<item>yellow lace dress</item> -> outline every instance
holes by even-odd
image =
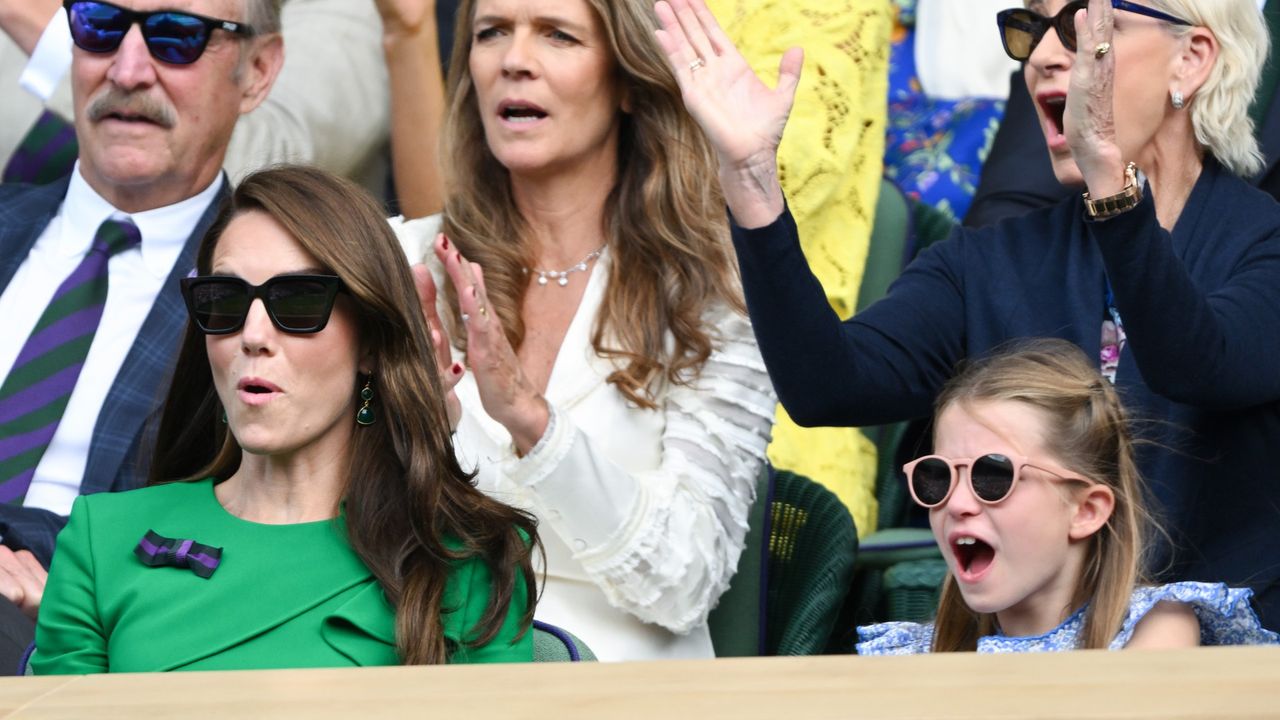
[[[805,60],[798,95],[780,148],[779,171],[789,205],[799,227],[803,249],[834,310],[844,319],[853,314],[863,272],[883,164],[887,93],[887,72],[892,13],[889,0],[707,0],[707,5],[765,82],[775,78],[782,52],[795,45],[805,48]],[[832,490],[851,509],[860,537],[875,530],[877,508],[874,492],[876,457],[874,445],[855,428],[799,428],[779,406],[768,455],[774,466],[806,475]]]

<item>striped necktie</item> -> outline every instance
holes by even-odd
[[[78,145],[74,127],[59,116],[46,109],[40,116],[14,152],[4,169],[1,181],[37,184],[47,184],[71,172],[78,153]]]
[[[0,502],[21,504],[40,460],[54,435],[79,376],[102,316],[108,289],[108,260],[115,254],[138,245],[141,239],[137,227],[129,220],[108,219],[99,227],[88,254],[58,288],[17,357],[12,368],[0,388]]]

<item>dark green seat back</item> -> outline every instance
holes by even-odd
[[[841,501],[829,490],[801,475],[785,471],[775,471],[774,496],[771,505],[767,594],[766,649],[771,655],[800,655],[821,654],[826,648],[833,628],[849,589],[858,552],[857,534],[851,515]]]
[[[875,215],[857,303],[857,310],[861,311],[885,295],[889,286],[900,274],[906,262],[911,231],[911,210],[907,199],[893,182],[887,179],[882,179],[875,211]]]
[[[748,517],[748,530],[737,570],[728,589],[722,596],[707,620],[716,657],[758,656],[766,653],[763,642],[765,558],[768,550],[765,538],[768,533],[767,511],[770,505],[773,472],[766,462],[757,481],[756,496]]]
[[[716,656],[787,655],[819,654],[825,649],[850,585],[858,545],[856,529],[848,510],[831,491],[801,475],[764,468],[750,517],[750,529],[736,576],[708,620]]]

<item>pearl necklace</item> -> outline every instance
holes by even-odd
[[[532,272],[538,274],[537,283],[541,286],[547,286],[549,279],[555,279],[557,284],[562,287],[567,286],[568,282],[568,275],[573,273],[587,270],[589,263],[599,258],[605,248],[601,246],[588,254],[579,262],[563,270],[543,270],[527,268],[522,268],[525,274]]]

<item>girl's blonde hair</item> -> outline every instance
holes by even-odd
[[[592,334],[592,346],[600,356],[613,358],[619,367],[607,378],[630,402],[653,408],[655,382],[689,382],[712,352],[712,337],[702,318],[710,305],[719,301],[745,313],[728,239],[726,212],[716,177],[716,162],[710,144],[684,107],[681,92],[654,37],[656,25],[650,0],[587,0],[600,21],[614,61],[616,78],[631,109],[620,117],[616,183],[606,202],[606,243],[612,255],[606,294]],[[449,191],[442,229],[463,255],[483,266],[488,297],[512,346],[519,348],[526,333],[520,310],[529,279],[523,268],[535,266],[528,228],[515,205],[508,172],[488,149],[469,66],[475,0],[463,0],[459,9],[448,83],[449,105],[442,152],[444,182]],[[450,284],[446,289],[455,328],[460,321],[456,292]]]
[[[1141,480],[1134,459],[1134,443],[1128,418],[1117,393],[1075,345],[1064,340],[1046,339],[1023,342],[967,365],[943,389],[936,403],[935,419],[955,403],[990,402],[1019,402],[1038,409],[1045,421],[1045,449],[1067,469],[1110,488],[1116,497],[1113,512],[1105,525],[1089,539],[1086,564],[1072,600],[1073,608],[1088,603],[1080,648],[1107,648],[1118,631],[1127,613],[1133,588],[1140,582],[1151,522],[1143,498]],[[953,575],[947,574],[939,606],[931,651],[975,651],[978,638],[995,632],[995,615],[974,612],[965,604]]]

